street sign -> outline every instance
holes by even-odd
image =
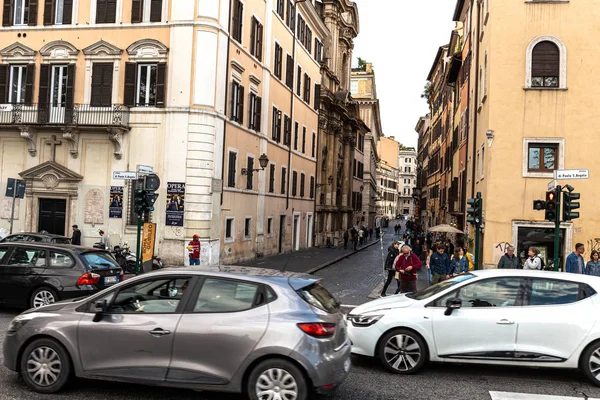
[[[548,189],[546,190],[550,191],[553,191],[556,187],[557,183],[556,180],[553,180],[548,183]]]
[[[581,169],[577,170],[555,170],[554,173],[554,178],[555,180],[562,179],[566,180],[569,179],[588,179],[589,177],[589,170],[587,169]]]
[[[137,178],[137,172],[127,171],[113,171],[113,179],[118,180],[136,180]]]
[[[8,178],[7,186],[5,196],[11,198],[13,197],[23,199],[25,196],[26,181],[12,178]],[[16,186],[16,192],[14,191]]]
[[[137,172],[140,174],[151,174],[154,172],[152,166],[144,165],[137,165]]]

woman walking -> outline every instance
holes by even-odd
[[[469,263],[465,256],[464,251],[461,247],[457,247],[454,252],[453,257],[451,261],[451,275],[456,276],[468,272]]]
[[[538,255],[540,254],[539,250],[535,247],[530,247],[528,251],[528,258],[525,262],[523,266],[524,271],[525,270],[541,270],[542,268],[542,261],[540,256]]]
[[[591,252],[591,259],[587,264],[585,269],[585,273],[588,275],[596,276],[600,276],[600,266],[599,255],[598,251],[595,250]]]

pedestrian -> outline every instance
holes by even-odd
[[[353,250],[356,251],[357,251],[358,241],[358,232],[356,228],[356,226],[353,226],[351,231],[351,235],[353,243]]]
[[[417,255],[422,262],[423,260],[423,247],[421,244],[421,240],[418,238],[417,238],[413,247],[413,253]]]
[[[445,244],[447,251],[448,249],[448,254],[454,254],[455,246],[453,244],[450,239],[447,239]]]
[[[525,262],[523,266],[524,271],[525,270],[541,270],[542,268],[542,260],[540,256],[539,257],[540,252],[539,251],[536,247],[529,247],[528,252],[528,258]]]
[[[386,292],[392,280],[395,276],[396,271],[394,267],[394,262],[396,258],[400,253],[399,247],[401,243],[395,239],[388,248],[388,253],[385,261],[384,268],[387,275],[381,295],[381,297],[385,297],[387,295]],[[400,289],[400,282],[398,282],[398,289]]]
[[[193,240],[189,242],[187,247],[189,256],[189,263],[191,266],[196,265],[200,265],[200,253],[201,245],[199,240],[199,236],[196,234],[194,234],[192,239]]]
[[[78,225],[73,225],[72,228],[73,228],[73,232],[71,240],[71,244],[76,245],[81,245],[81,232],[78,227]]]
[[[600,276],[600,266],[599,255],[598,251],[594,250],[591,253],[590,261],[587,263],[585,271],[586,275]]]
[[[364,235],[365,233],[363,228],[361,227],[358,233],[359,239],[359,244],[362,245],[364,240]]]
[[[585,272],[585,265],[584,260],[582,256],[585,251],[584,245],[581,243],[577,243],[575,247],[575,251],[568,256],[566,260],[565,272],[569,273],[573,273],[582,274]]]
[[[347,249],[347,247],[349,239],[349,233],[347,229],[344,232],[343,238],[344,242],[344,249]]]
[[[400,292],[404,293],[417,291],[417,286],[416,286],[418,270],[421,268],[422,264],[418,257],[412,253],[410,246],[404,245],[402,248],[401,253],[395,265],[396,273],[396,279],[398,279],[399,283],[398,287],[395,293],[396,295]]]
[[[466,257],[464,251],[461,247],[456,247],[451,263],[451,275],[456,276],[468,272],[469,263]]]
[[[515,248],[512,246],[507,246],[505,254],[501,258],[498,265],[498,269],[521,269],[519,258],[514,254]]]
[[[108,238],[109,237],[105,236],[105,232],[103,230],[99,230],[100,240],[100,248],[104,249],[108,249],[109,247],[109,243]]]
[[[431,282],[433,284],[439,283],[450,277],[450,261],[449,257],[445,252],[446,248],[442,243],[436,247],[437,250],[433,252],[430,258],[430,267],[432,275]]]
[[[373,228],[371,228],[373,227],[369,228],[369,241],[371,241],[373,236]]]
[[[443,246],[443,242],[441,238],[437,238],[439,239],[436,239],[434,245],[432,247],[432,251],[436,253],[439,246]]]

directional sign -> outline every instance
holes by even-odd
[[[8,178],[8,181],[5,196],[10,197],[20,198],[21,199],[25,197],[26,182],[23,180]],[[16,188],[16,193],[15,191]]]
[[[577,170],[555,170],[554,172],[554,176],[555,180],[560,179],[564,180],[573,179],[588,179],[589,177],[589,170],[587,169],[581,169]]]
[[[137,178],[137,172],[127,171],[113,171],[113,179],[118,180],[136,180]]]
[[[151,174],[154,172],[152,166],[144,165],[137,165],[137,172],[141,174]]]
[[[553,180],[548,183],[548,191],[552,191],[556,188],[557,184],[556,180]]]

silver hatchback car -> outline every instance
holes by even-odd
[[[201,390],[246,393],[249,399],[306,400],[313,392],[326,393],[333,391],[347,376],[350,366],[350,344],[344,319],[338,302],[314,277],[268,276],[243,275],[190,268],[159,271],[133,278],[85,299],[64,302],[26,311],[11,322],[4,340],[4,366],[20,373],[29,388],[42,393],[54,393],[62,389],[72,376],[91,379],[98,379]]]

